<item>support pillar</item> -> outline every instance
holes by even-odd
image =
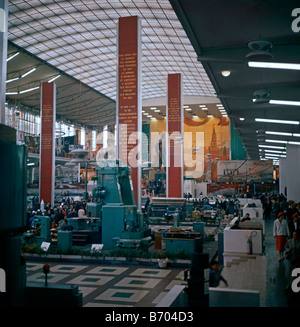
[[[141,147],[142,143],[141,138],[142,127],[141,104],[141,24],[138,16],[131,16],[129,17],[120,17],[118,27],[118,56],[117,79],[117,134],[118,132],[117,156],[121,164],[131,166],[131,174],[135,203],[140,210],[141,206]]]
[[[41,129],[40,152],[40,174],[39,178],[40,196],[40,203],[43,199],[45,203],[50,203],[52,207],[54,204],[55,180],[55,133],[56,111],[56,87],[54,83],[42,83],[41,94]]]
[[[167,174],[166,178],[167,186],[167,197],[174,197],[181,198],[183,195],[183,114],[182,91],[182,79],[181,74],[168,74],[168,81],[167,112],[167,136],[168,140],[166,145],[167,153]]]

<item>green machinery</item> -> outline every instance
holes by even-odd
[[[35,215],[34,218],[31,229],[34,229],[29,232],[25,232],[23,235],[23,238],[25,242],[25,244],[30,244],[36,242],[39,247],[44,242],[51,242],[50,221],[50,217],[46,216],[41,216]]]
[[[120,166],[118,161],[112,161],[104,160],[97,165],[98,177],[98,185],[93,191],[93,197],[100,199],[99,204],[91,203],[87,203],[87,212],[100,212],[99,207],[101,207],[102,231],[102,242],[106,249],[111,249],[117,246],[127,248],[147,248],[152,239],[150,236],[150,231],[144,223],[142,212],[139,211],[135,203],[130,167],[124,166]]]
[[[16,144],[16,130],[4,125],[0,125],[0,147],[1,159],[0,163],[1,175],[1,180],[0,197],[2,202],[0,208],[0,268],[6,273],[6,292],[0,292],[0,307],[7,306],[23,306],[25,302],[26,284],[26,276],[25,261],[20,252],[21,241],[21,237],[26,225],[26,169],[27,151],[25,146],[20,146]]]
[[[0,265],[1,271],[4,271],[6,276],[5,285],[5,292],[0,291],[0,307],[21,307],[25,306],[29,307],[33,305],[40,306],[44,305],[47,307],[57,304],[59,299],[65,305],[82,306],[82,294],[77,286],[66,285],[63,290],[57,285],[47,287],[39,283],[29,283],[26,279],[26,261],[20,251],[23,235],[27,225],[26,208],[27,203],[26,199],[27,171],[27,151],[25,146],[16,145],[16,130],[8,126],[0,125],[0,149],[1,157],[0,166],[2,174],[1,179],[0,197],[2,201],[0,209]],[[41,221],[42,233],[40,241],[47,239],[51,232],[46,219]]]

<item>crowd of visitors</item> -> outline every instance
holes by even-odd
[[[75,201],[73,197],[67,196],[61,198],[59,202],[57,202],[52,206],[48,203],[44,204],[44,208],[41,208],[38,197],[33,197],[32,202],[32,207],[27,210],[27,228],[31,229],[34,218],[34,216],[39,215],[43,215],[51,217],[51,228],[55,228],[59,226],[63,223],[66,218],[70,218],[79,217],[85,216],[86,201]]]

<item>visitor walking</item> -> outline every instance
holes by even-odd
[[[273,227],[273,235],[276,240],[276,250],[278,251],[279,257],[279,262],[283,260],[283,256],[284,248],[287,242],[287,240],[289,236],[289,228],[286,219],[284,219],[284,213],[280,211],[277,218],[274,222]]]

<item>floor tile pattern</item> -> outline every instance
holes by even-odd
[[[83,295],[83,306],[90,307],[126,307],[130,306],[149,307],[154,307],[167,293],[175,284],[187,284],[183,279],[184,273],[184,268],[161,269],[154,267],[129,266],[95,265],[51,263],[48,278],[48,283],[69,284],[78,285],[80,291]],[[27,281],[44,283],[45,279],[43,272],[43,267],[44,263],[29,261],[26,266],[27,276]]]

